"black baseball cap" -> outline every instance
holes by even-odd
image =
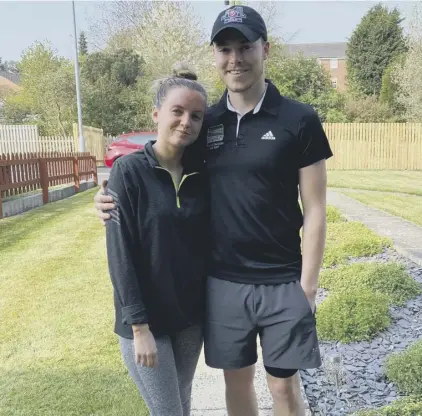
[[[261,37],[267,42],[267,29],[264,20],[258,12],[249,6],[233,6],[226,9],[219,14],[213,26],[211,37],[211,45],[215,39],[216,36],[226,29],[231,28],[238,30],[250,42],[255,42]]]

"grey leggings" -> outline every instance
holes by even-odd
[[[202,328],[198,326],[193,326],[171,337],[165,336],[155,338],[157,348],[158,364],[156,368],[143,367],[135,362],[133,340],[119,337],[122,355],[130,375],[149,409],[151,416],[190,416],[192,382],[202,346],[203,339]]]

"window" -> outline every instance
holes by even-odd
[[[332,78],[331,81],[332,88],[335,88],[336,90],[337,86],[337,78]]]
[[[152,135],[136,135],[128,137],[127,140],[131,143],[140,145],[144,145],[150,140],[154,140],[156,139],[156,135],[154,134]]]
[[[337,69],[338,67],[338,60],[337,58],[334,58],[330,59],[330,68],[333,69]]]

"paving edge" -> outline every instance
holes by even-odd
[[[395,243],[394,245],[394,249],[400,254],[407,258],[416,264],[422,267],[422,258],[415,256],[405,248],[403,247],[399,244]]]

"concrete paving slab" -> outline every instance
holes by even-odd
[[[379,235],[391,238],[394,244],[394,248],[401,254],[422,267],[422,228],[402,218],[398,217],[376,208],[364,204],[338,191],[330,190],[327,193],[327,203],[336,207],[341,210],[343,214],[348,220],[361,222]]]
[[[225,387],[223,374],[222,370],[212,369],[205,364],[204,356],[202,351],[194,380],[192,396],[192,416],[228,416],[225,407]],[[262,356],[259,352],[256,366],[255,385],[260,412],[260,416],[272,416],[272,399],[267,387],[265,370],[263,365]],[[307,412],[310,416],[309,405],[302,388],[302,394],[307,408]]]

